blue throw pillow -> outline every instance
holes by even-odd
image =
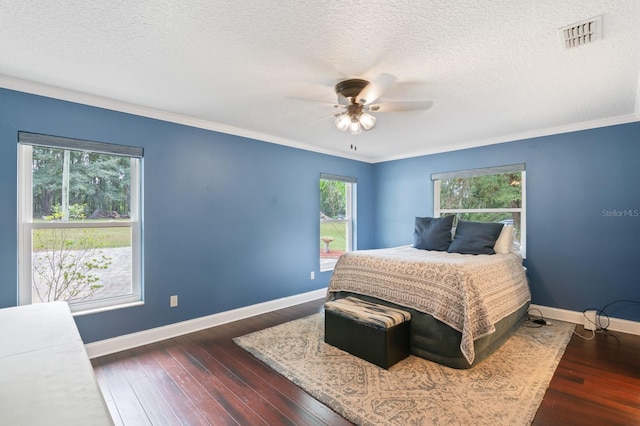
[[[414,243],[414,247],[419,249],[441,251],[446,251],[451,243],[451,233],[454,215],[442,217],[441,218],[425,217],[415,217]]]
[[[478,222],[459,220],[456,228],[455,235],[453,240],[448,248],[448,252],[452,253],[471,254],[495,254],[494,247],[495,243],[499,236],[503,227],[503,223],[482,222]]]

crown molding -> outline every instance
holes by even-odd
[[[377,163],[411,158],[478,147],[509,142],[554,135],[617,125],[640,121],[640,113],[638,112],[640,107],[640,93],[637,98],[636,109],[634,113],[626,115],[577,123],[524,132],[509,134],[494,138],[485,139],[455,143],[450,143],[429,149],[417,151],[400,156],[384,157],[376,158],[372,163]]]
[[[638,80],[638,85],[636,93],[635,113],[636,118],[639,122],[640,120],[640,77]]]
[[[347,155],[343,152],[324,149],[292,140],[223,124],[156,109],[103,97],[20,79],[0,74],[0,88],[3,88],[26,93],[110,110],[187,126],[246,138],[285,146],[318,153],[361,161],[370,162],[358,156]]]
[[[0,87],[22,92],[81,104],[144,117],[261,141],[313,152],[374,164],[472,148],[521,140],[624,124],[640,121],[640,80],[638,84],[635,109],[632,114],[571,124],[543,129],[504,135],[499,137],[442,144],[435,147],[396,156],[387,156],[372,158],[349,154],[344,152],[325,149],[284,138],[218,123],[142,106],[112,99],[84,93],[7,76],[0,74]]]

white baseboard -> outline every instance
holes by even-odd
[[[327,288],[323,288],[309,292],[236,309],[156,328],[86,344],[85,347],[88,355],[91,359],[167,339],[246,318],[314,300],[322,298],[326,295]]]
[[[143,331],[91,343],[84,345],[90,359],[167,339],[246,318],[322,298],[326,295],[326,288],[236,309]],[[531,304],[530,309],[537,309],[545,318],[579,324],[584,324],[584,314],[579,312]],[[622,319],[610,318],[609,330],[623,332],[640,336],[640,322],[636,322]]]
[[[535,309],[539,310],[542,315],[545,319],[553,319],[578,324],[584,324],[584,316],[583,312],[572,311],[556,308],[537,305],[532,304],[529,311],[533,310],[532,314],[536,314]],[[636,335],[640,335],[640,322],[633,321],[615,318],[609,318],[610,323],[607,329],[613,331],[617,331]],[[606,318],[601,319],[603,320],[605,327],[606,325]]]

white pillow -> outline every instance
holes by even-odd
[[[494,245],[494,250],[496,254],[504,254],[508,253],[512,250],[514,234],[514,225],[504,225],[499,236]]]

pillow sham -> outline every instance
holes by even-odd
[[[414,243],[414,247],[418,249],[440,251],[446,251],[451,243],[451,231],[454,218],[454,215],[450,215],[439,218],[427,217],[415,217]]]
[[[472,254],[495,254],[494,246],[501,232],[504,225],[500,223],[490,223],[459,220],[457,226],[454,238],[447,251],[451,253]]]
[[[511,252],[513,248],[514,226],[512,225],[504,225],[499,236],[494,245],[494,250],[496,254],[505,254]]]

